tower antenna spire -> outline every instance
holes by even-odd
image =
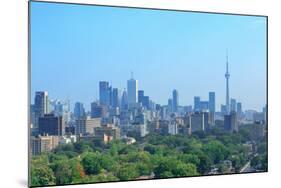
[[[133,71],[131,71],[131,79],[134,79]]]
[[[230,75],[228,69],[228,48],[226,51],[226,71],[225,75],[226,81],[226,108],[227,114],[228,114],[230,110],[229,101],[229,79]]]
[[[228,74],[228,47],[226,50],[226,71]]]

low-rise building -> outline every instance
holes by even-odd
[[[102,126],[101,125],[101,118],[94,118],[86,117],[88,118],[78,119],[76,121],[76,126],[75,131],[77,135],[82,134],[93,134],[94,132],[94,128]]]
[[[46,135],[48,136],[44,136],[38,135],[40,136],[35,136],[31,137],[31,149],[32,155],[38,155],[44,152],[48,152],[52,150],[58,146],[59,142],[59,136],[52,136]]]
[[[96,137],[100,138],[106,143],[114,139],[120,139],[120,129],[117,127],[111,124],[105,124],[107,125],[103,125],[99,127],[95,127],[93,131],[94,133],[94,137]]]
[[[62,144],[75,143],[77,141],[77,137],[74,135],[68,135],[70,136],[65,136],[61,137],[59,143]]]

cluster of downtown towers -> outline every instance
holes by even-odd
[[[38,119],[45,116],[47,114],[53,114],[61,117],[66,124],[66,126],[75,128],[75,123],[77,119],[97,118],[102,118],[102,124],[113,124],[117,127],[128,126],[135,124],[145,124],[146,126],[147,121],[152,122],[156,120],[165,121],[174,126],[175,126],[175,118],[184,118],[189,116],[188,124],[189,128],[188,132],[192,132],[196,130],[204,130],[209,126],[215,124],[215,119],[222,119],[225,128],[233,131],[238,129],[237,120],[242,114],[242,104],[234,99],[229,100],[229,79],[230,75],[228,71],[228,62],[227,60],[225,77],[226,81],[226,104],[221,106],[220,112],[216,112],[216,101],[215,92],[209,92],[209,99],[204,101],[198,96],[194,96],[194,105],[184,106],[179,106],[179,93],[175,88],[172,92],[172,97],[168,99],[168,105],[163,105],[157,104],[152,101],[149,96],[146,96],[143,90],[139,90],[138,84],[138,80],[134,79],[132,74],[131,78],[127,82],[127,91],[125,88],[121,94],[119,88],[114,88],[106,81],[99,81],[99,100],[92,103],[90,112],[86,112],[83,103],[77,101],[75,104],[73,113],[70,111],[69,102],[61,102],[57,100],[49,100],[47,91],[39,91],[35,93],[35,98],[34,103],[31,107],[31,122],[33,131],[37,132],[39,126]],[[177,127],[176,125],[175,131],[170,131],[173,133],[177,133]]]

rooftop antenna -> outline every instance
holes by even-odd
[[[131,79],[134,79],[134,76],[132,70],[131,73]]]

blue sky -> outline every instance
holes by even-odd
[[[235,16],[231,15],[151,10],[77,5],[31,2],[31,101],[33,101],[34,92],[40,90],[47,90],[51,99],[69,99],[72,104],[77,101],[83,102],[88,110],[91,101],[98,99],[98,81],[105,80],[111,82],[112,86],[122,89],[126,87],[127,80],[131,77],[129,72],[133,71],[135,79],[139,80],[139,89],[145,90],[145,95],[149,95],[151,99],[160,104],[167,104],[168,98],[172,96],[172,89],[178,89],[180,105],[193,105],[193,96],[201,96],[202,100],[207,100],[209,91],[216,91],[216,106],[218,110],[221,103],[225,103],[225,74],[226,51],[228,48],[230,76],[230,96],[242,102],[243,109],[253,109],[260,110],[266,102],[266,21],[265,17]]]

